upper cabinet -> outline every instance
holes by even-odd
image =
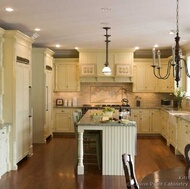
[[[54,91],[79,91],[80,89],[80,85],[78,71],[78,59],[70,58],[56,58],[54,63],[55,69],[54,76]]]
[[[133,91],[136,92],[173,92],[174,82],[172,76],[165,80],[156,78],[154,75],[153,70],[152,66],[151,68],[152,63],[152,59],[135,59],[133,72],[134,76]],[[166,73],[167,59],[163,59],[162,61],[162,65],[161,74],[163,77]]]
[[[103,51],[95,51],[95,49],[92,53],[92,51],[83,51],[79,53],[80,76],[80,81],[83,82],[132,82],[132,78],[133,74],[132,70],[133,68],[133,52],[132,50],[124,51],[119,51],[113,50],[108,53],[108,58],[109,66],[112,70],[112,74],[109,76],[105,76],[102,72],[106,59],[106,53]]]

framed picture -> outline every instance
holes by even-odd
[[[81,75],[86,76],[87,76],[90,75],[88,76],[95,75],[95,65],[93,64],[84,64],[86,65],[82,65],[81,68]]]
[[[131,76],[131,65],[127,64],[118,64],[120,65],[116,65],[116,76]]]
[[[63,99],[56,99],[56,106],[63,106]]]

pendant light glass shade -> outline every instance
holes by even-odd
[[[111,75],[111,68],[110,70],[109,66],[105,66],[102,70],[102,73],[104,73],[104,75],[109,76]]]

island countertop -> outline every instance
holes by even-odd
[[[131,121],[130,118],[131,119],[129,115],[129,119],[128,121],[127,119],[125,123],[121,121],[121,122],[118,120],[114,121],[114,120],[105,121],[101,121],[101,116],[100,116],[102,112],[102,110],[88,110],[87,112],[81,119],[77,124],[78,125],[84,125],[82,126],[86,125],[97,126],[97,125],[102,126],[124,126],[128,125],[132,126],[136,126],[136,122],[135,121]],[[117,109],[114,114],[113,112],[113,118],[118,119],[119,115],[119,113]],[[97,116],[93,116],[94,113],[98,113],[98,115]]]
[[[128,121],[126,124],[120,123],[118,123],[118,121],[113,122],[111,121],[103,123],[100,120],[100,118],[96,120],[93,119],[91,115],[93,114],[94,110],[88,110],[88,111],[81,119],[77,124],[78,128],[78,165],[77,172],[80,176],[84,174],[83,153],[83,134],[85,130],[100,130],[102,133],[102,175],[124,175],[123,169],[122,160],[121,158],[123,153],[131,154],[132,155],[134,161],[134,157],[136,154],[136,149],[137,131],[136,122],[132,121]],[[119,118],[115,116],[118,116],[118,112],[117,110],[113,116],[117,118]],[[95,110],[100,112],[101,114],[102,110]]]

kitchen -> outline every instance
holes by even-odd
[[[162,134],[162,128],[154,129],[152,125],[153,120],[160,120],[159,116],[154,117],[154,113],[160,111],[162,99],[169,99],[170,104],[168,108],[172,107],[173,93],[175,89],[175,84],[172,76],[164,81],[156,79],[153,75],[152,68],[152,54],[150,55],[151,50],[137,51],[134,49],[109,49],[109,65],[112,71],[112,75],[108,76],[104,76],[101,72],[106,58],[104,49],[98,50],[90,49],[92,50],[78,49],[78,53],[76,57],[63,58],[55,57],[59,55],[53,55],[60,50],[46,48],[34,47],[31,44],[39,39],[30,38],[21,32],[15,32],[14,35],[6,29],[2,29],[1,44],[1,82],[1,107],[0,116],[2,124],[7,123],[12,123],[6,128],[7,137],[11,137],[9,149],[11,153],[9,153],[11,161],[3,173],[7,170],[16,170],[18,161],[22,160],[22,156],[17,159],[14,157],[18,154],[14,152],[15,145],[22,145],[17,142],[20,136],[17,132],[17,125],[22,123],[17,121],[17,115],[11,117],[10,112],[15,111],[14,108],[19,106],[18,110],[21,111],[20,107],[17,103],[23,104],[22,99],[25,104],[30,104],[28,117],[30,117],[27,129],[29,131],[23,139],[27,144],[27,155],[33,155],[33,147],[32,143],[46,143],[46,139],[60,133],[74,133],[71,116],[73,110],[83,108],[85,104],[89,108],[105,105],[121,105],[124,98],[127,99],[130,106],[132,119],[136,120],[139,134],[159,134],[163,135],[169,145],[170,141],[167,135]],[[180,86],[186,91],[188,86],[185,74],[180,81]],[[189,99],[184,99],[182,105],[182,110],[189,111]],[[39,99],[40,103],[34,101],[36,106],[33,105],[34,111],[31,110],[31,103],[27,96],[33,96],[33,100]],[[189,47],[188,43],[183,46],[183,50],[188,60]],[[10,59],[17,62],[19,66],[15,69],[14,65],[7,66]],[[162,57],[162,66],[166,66],[170,56]],[[26,81],[28,86],[32,88],[32,92],[26,92],[26,88],[21,87],[26,83],[22,81]],[[33,68],[38,61],[43,63],[42,67]],[[34,58],[35,54],[34,49],[38,49],[36,54],[41,54],[42,57]],[[23,95],[15,99],[11,96],[18,95],[21,90]],[[42,107],[41,115],[35,112],[40,106]],[[18,49],[11,51],[10,50],[18,42]],[[138,52],[150,54],[148,57],[144,55],[139,56]],[[15,42],[8,39],[12,34],[12,40],[16,36],[17,41]],[[7,56],[10,52],[17,56]],[[104,32],[102,28],[100,36],[102,36]],[[37,114],[41,117],[36,121]],[[22,70],[28,70],[25,75]],[[68,123],[63,126],[60,122]],[[39,87],[41,80],[43,87]],[[45,85],[50,82],[51,87]],[[140,102],[137,107],[137,98]],[[60,114],[64,113],[63,120]],[[43,81],[46,76],[48,76],[47,80]],[[43,109],[49,109],[48,113]],[[14,91],[15,86],[19,88]],[[45,121],[46,117],[51,119]],[[110,36],[114,38],[114,33]],[[104,37],[100,41],[103,43]],[[49,94],[49,89],[53,90]],[[38,124],[43,126],[36,127]],[[26,77],[32,74],[32,77]],[[12,83],[15,77],[16,81]],[[14,125],[11,130],[11,124]],[[5,72],[5,79],[3,76]]]

